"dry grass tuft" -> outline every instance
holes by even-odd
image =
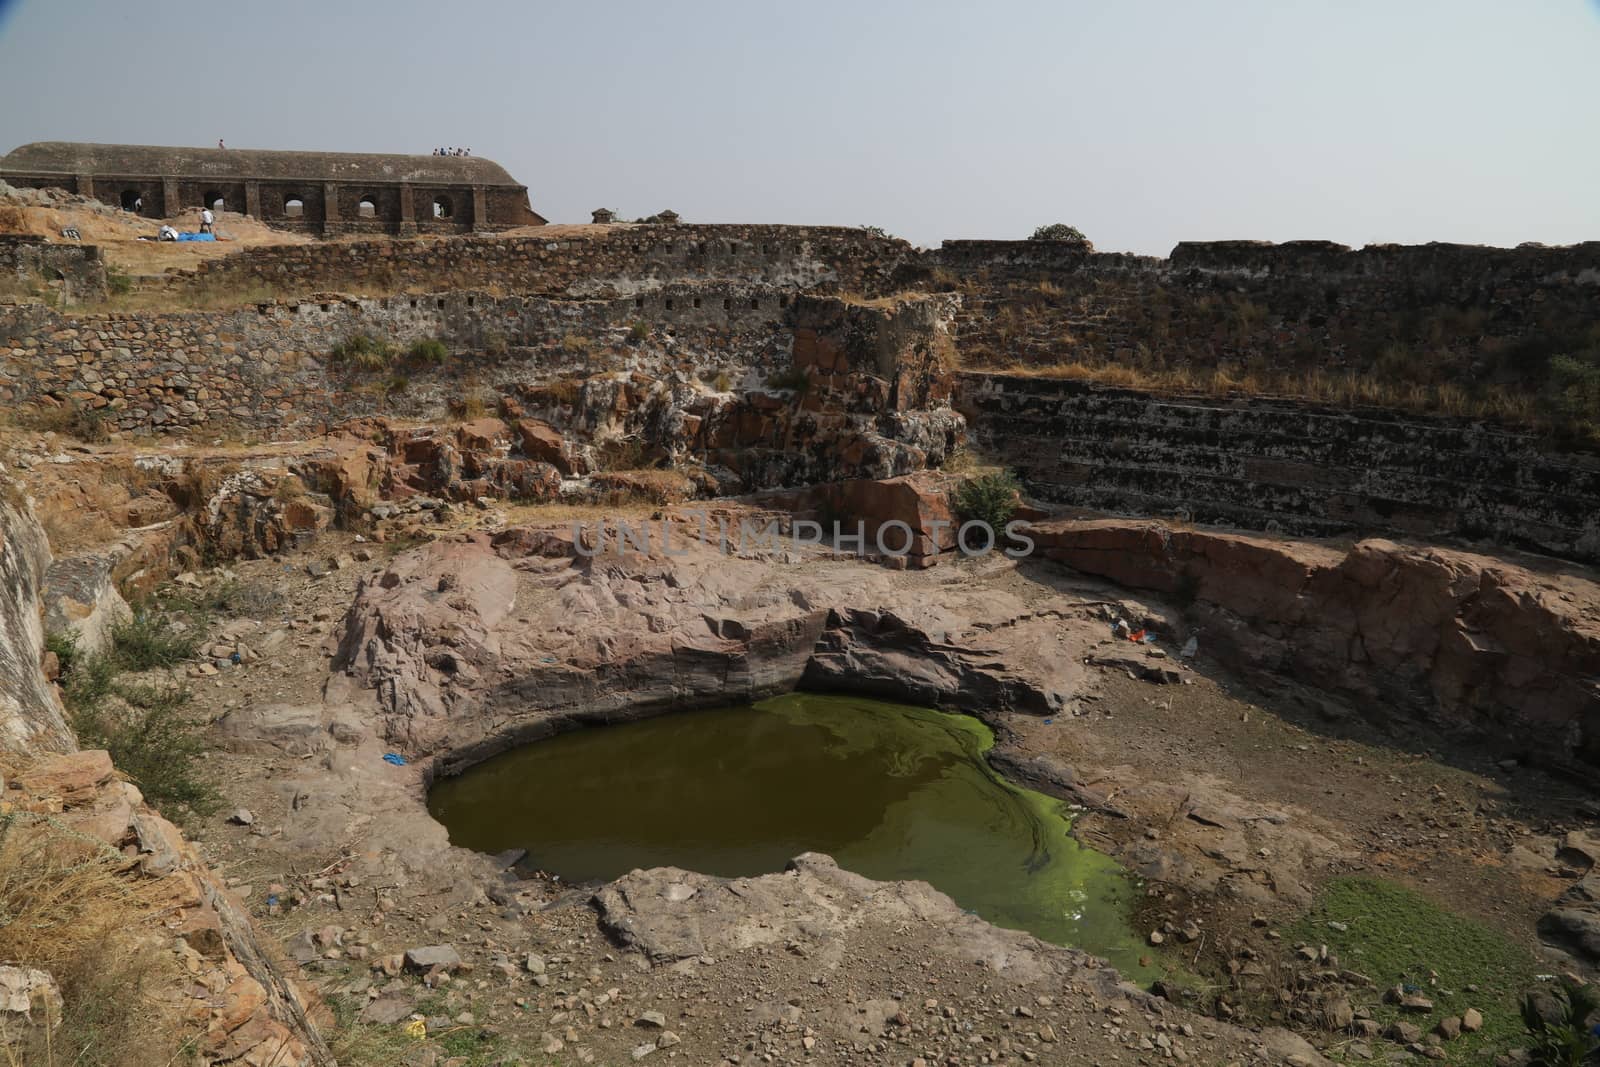
[[[176,958],[158,939],[137,932],[156,928],[161,908],[151,889],[124,876],[125,860],[117,852],[44,816],[12,813],[0,817],[0,960],[49,972],[59,985],[63,1001],[53,1026],[35,1025],[0,1037],[0,1061],[11,1067],[124,1067],[129,1064],[183,1064],[200,1031],[184,1021],[176,1003],[161,994],[176,987],[179,975]]]

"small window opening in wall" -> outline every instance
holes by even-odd
[[[435,198],[432,203],[432,217],[437,220],[451,219],[453,212],[453,206],[449,197],[441,195]]]
[[[436,309],[443,309],[445,305],[445,302],[443,298],[436,299]]]
[[[694,308],[700,308],[702,305],[702,300],[699,296],[692,299]]]
[[[724,298],[723,303],[723,309],[731,309],[732,305],[732,298]]]
[[[324,312],[329,312],[331,309],[331,305],[327,303],[321,303],[320,306],[320,310]]]
[[[708,244],[702,241],[699,245],[699,252],[702,256],[708,254]]]
[[[466,298],[466,303],[467,307],[471,308],[475,306],[475,297],[469,294]]]
[[[634,301],[634,305],[635,309],[642,309],[644,305],[643,298],[636,297]]]
[[[415,309],[419,307],[419,301],[416,299],[411,299],[409,302],[410,308]]]
[[[781,294],[779,297],[779,308],[785,308],[788,306],[788,299],[787,295]]]
[[[357,210],[358,217],[363,218],[375,218],[377,214],[377,206],[375,197],[371,194],[362,197],[358,203]]]
[[[674,310],[674,300],[668,297],[665,301],[665,308],[668,312]]]
[[[759,302],[759,298],[752,298],[750,302],[750,308],[753,310],[759,310],[760,305]]]
[[[143,211],[143,203],[141,194],[135,189],[127,189],[122,192],[120,199],[122,210],[137,213]]]
[[[291,196],[285,199],[284,208],[284,216],[290,218],[299,218],[304,216],[304,201],[297,196]]]
[[[763,244],[761,248],[763,255],[771,255],[771,248],[770,244]]]

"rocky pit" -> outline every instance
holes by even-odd
[[[5,431],[0,808],[100,842],[127,883],[160,892],[148,931],[181,970],[162,995],[206,1063],[483,1067],[510,1063],[863,1064],[1494,1061],[1525,1045],[1515,1001],[1550,975],[1590,976],[1600,956],[1600,808],[1591,792],[1600,739],[1600,588],[1593,571],[1592,456],[1519,436],[1512,495],[1487,491],[1434,522],[1460,456],[1487,456],[1509,438],[1440,418],[1366,416],[1072,387],[985,373],[1007,307],[1031,324],[1024,355],[1090,304],[1050,303],[1055,286],[1113,294],[1112,334],[1136,340],[1146,290],[1200,316],[1203,295],[1238,282],[1273,310],[1259,333],[1229,334],[1254,356],[1317,328],[1289,297],[1315,282],[1306,249],[1205,248],[1169,262],[978,242],[927,253],[845,231],[616,227],[549,240],[462,239],[258,250],[161,281],[173,310],[112,314],[20,305],[0,316],[8,400],[110,422]],[[131,601],[153,593],[215,602],[194,657],[138,680],[187,686],[224,807],[170,822],[101,753],[80,751],[57,690],[72,683],[43,637],[73,628],[85,648],[110,649]],[[962,555],[952,535],[968,430],[1021,469],[1031,555]],[[1445,249],[1512,292],[1567,310],[1591,298],[1570,279],[1592,250],[1483,255]],[[356,330],[386,332],[393,348],[436,334],[461,364],[386,366],[381,388],[329,350]],[[186,291],[290,275],[336,287],[342,272],[374,298],[298,291],[261,306],[185,308]],[[0,1022],[49,1003],[50,976],[0,960]],[[1394,253],[1349,291],[1377,307],[1402,303],[1407,254]],[[599,549],[582,529],[621,519],[672,531],[665,544]],[[781,537],[728,549],[696,536],[772,522]],[[1340,465],[1322,462],[1295,427],[1336,425]],[[860,522],[860,544],[790,535]],[[872,551],[875,534],[902,523],[907,554]],[[1242,475],[1214,427],[1241,427]],[[1539,326],[1532,313],[1493,328],[1513,340]],[[1169,427],[1206,440],[1176,462]],[[1107,420],[1140,429],[1133,446],[1100,432]],[[1363,359],[1348,322],[1340,358]]]

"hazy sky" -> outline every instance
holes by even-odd
[[[1515,244],[1600,239],[1600,4],[1595,0],[832,0],[271,0],[0,0],[0,150],[42,139],[275,148],[425,153],[444,143],[496,159],[530,187],[532,205],[553,221],[587,221],[589,209],[608,205],[629,218],[671,207],[690,221],[874,224],[926,246],[948,237],[1024,237],[1041,222],[1075,223],[1103,249],[1164,253],[1178,240],[1232,238]]]

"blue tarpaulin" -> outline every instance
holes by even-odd
[[[181,242],[210,242],[215,240],[214,234],[208,233],[198,233],[180,232],[176,239]]]

